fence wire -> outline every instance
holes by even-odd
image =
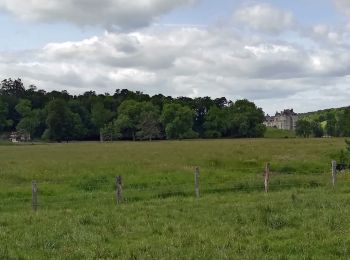
[[[38,181],[38,208],[77,207],[94,203],[116,203],[116,190],[115,179],[95,177],[97,179],[84,181],[46,180]],[[123,178],[123,203],[130,203],[136,201],[148,201],[153,199],[157,199],[173,197],[194,197],[195,193],[193,176],[186,174],[188,178],[188,182],[178,182],[175,179],[173,184],[170,180],[154,182],[145,182],[139,183],[133,182],[129,182],[128,178]],[[238,178],[234,180],[228,180],[229,176],[222,177],[215,175],[205,175],[200,177],[200,193],[202,197],[206,194],[233,192],[264,192],[264,185],[263,170],[256,168],[250,168],[257,172],[256,175],[245,178]],[[332,185],[329,167],[321,173],[311,174],[285,174],[270,172],[269,192],[280,191],[285,189],[302,188],[331,187]],[[6,192],[0,192],[0,209],[31,207],[32,200],[31,185],[31,181],[27,183],[22,182],[12,187],[6,186]],[[350,175],[348,171],[341,174],[337,174],[337,186],[346,187],[350,187]]]

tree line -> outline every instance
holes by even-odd
[[[1,82],[0,95],[0,132],[8,133],[14,131],[28,134],[33,138],[55,141],[86,140],[95,140],[99,139],[108,140],[142,140],[165,139],[210,138],[246,138],[263,137],[266,129],[263,124],[264,118],[264,112],[253,103],[245,99],[232,102],[224,97],[213,99],[209,97],[201,97],[197,98],[181,97],[175,98],[160,94],[151,96],[138,91],[132,91],[125,89],[117,89],[113,95],[108,93],[98,94],[91,90],[80,95],[72,95],[65,91],[52,91],[48,92],[31,85],[26,88],[21,80],[6,79]]]
[[[297,136],[307,137],[313,136],[316,137],[321,137],[325,135],[335,137],[350,137],[350,107],[345,107],[338,109],[328,109],[323,111],[319,111],[313,114],[307,115],[301,119],[297,122],[296,131]]]

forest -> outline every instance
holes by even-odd
[[[94,91],[89,91],[79,95],[72,95],[65,91],[47,91],[40,89],[33,85],[25,86],[21,79],[5,79],[1,81],[0,98],[0,133],[9,133],[14,131],[29,135],[33,139],[39,139],[58,142],[76,140],[152,140],[175,139],[214,138],[250,138],[263,137],[266,129],[263,124],[264,118],[264,112],[253,103],[245,99],[234,102],[223,97],[219,98],[201,97],[195,98],[166,96],[159,94],[151,96],[138,91],[132,91],[125,89],[116,89],[113,95],[108,93],[98,94]]]
[[[303,137],[311,137],[309,136],[318,137],[326,136],[333,137],[350,137],[350,107],[342,107],[340,108],[334,108],[316,111],[317,112],[311,112],[300,115],[300,119],[297,123],[296,130],[296,135]]]

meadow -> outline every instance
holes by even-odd
[[[279,129],[271,127],[267,127],[266,131],[264,135],[265,138],[295,138],[296,136],[295,131],[291,130],[287,130]]]
[[[0,144],[0,259],[207,259],[348,259],[350,255],[350,175],[346,173],[339,174],[335,189],[331,184],[330,163],[340,149],[344,148],[344,139],[310,139],[286,138],[282,139],[252,139],[136,142],[45,144],[8,145],[4,143]],[[115,178],[118,174],[123,177],[123,201],[120,205],[115,203]],[[31,180],[38,181],[39,205],[35,213],[31,208]],[[269,194],[264,194],[263,175],[265,162],[271,162],[271,181]],[[197,199],[194,193],[194,169],[200,167],[200,187],[201,197]]]

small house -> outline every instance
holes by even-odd
[[[29,133],[21,132],[12,132],[9,137],[10,142],[15,143],[22,142],[26,142],[31,141],[31,138]]]

